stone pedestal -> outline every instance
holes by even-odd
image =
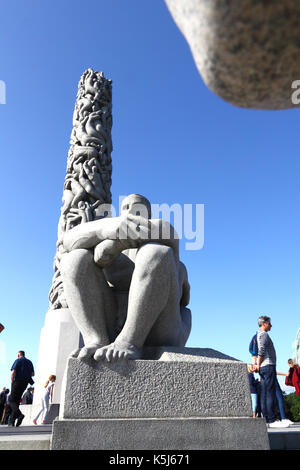
[[[69,359],[62,389],[60,413],[54,422],[51,449],[55,450],[90,449],[128,450],[199,449],[270,449],[266,426],[263,419],[252,419],[251,402],[246,364],[211,349],[180,348],[149,348],[144,359],[113,364],[96,363],[93,359],[87,364],[75,359]]]
[[[48,418],[50,423],[58,414],[59,410],[60,397],[62,388],[62,381],[67,363],[68,357],[73,350],[79,347],[81,340],[81,335],[72,318],[68,308],[55,310],[49,310],[46,315],[45,324],[41,332],[39,354],[34,378],[35,384],[33,385],[35,389],[33,403],[31,409],[31,415],[28,424],[32,422],[32,419],[39,410],[41,405],[41,398],[44,392],[44,384],[52,373],[57,377],[54,389],[53,402],[50,406]],[[28,420],[29,416],[26,416],[26,425]]]

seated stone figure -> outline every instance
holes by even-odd
[[[72,356],[84,360],[94,357],[95,361],[105,361],[110,362],[123,359],[137,359],[141,357],[144,346],[184,346],[190,333],[191,325],[191,313],[187,306],[189,302],[189,286],[186,268],[179,260],[179,244],[174,228],[167,222],[160,219],[151,219],[151,204],[145,197],[133,193],[123,200],[120,217],[101,219],[81,224],[66,232],[63,243],[66,252],[62,257],[60,265],[66,299],[73,318],[82,334],[85,346],[73,352]]]

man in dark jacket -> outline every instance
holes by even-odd
[[[12,373],[11,376],[11,393],[9,397],[9,403],[11,407],[12,411],[9,425],[14,426],[16,420],[16,426],[20,426],[24,417],[19,408],[21,398],[28,384],[33,382],[31,377],[34,376],[34,370],[32,362],[26,358],[24,351],[18,351],[17,358],[13,364],[11,368]]]
[[[22,397],[22,404],[25,405],[32,404],[33,400],[33,392],[32,394],[33,388],[31,387],[29,387]]]

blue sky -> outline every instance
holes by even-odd
[[[6,105],[0,104],[1,185],[2,214],[1,245],[1,306],[0,321],[6,326],[0,337],[0,387],[9,386],[10,368],[19,349],[24,349],[28,357],[36,364],[41,330],[48,307],[48,295],[53,275],[52,266],[56,248],[57,230],[77,85],[82,73],[91,67],[113,80],[113,163],[112,186],[113,202],[117,206],[119,196],[135,192],[143,194],[153,203],[205,204],[205,240],[203,250],[186,251],[181,241],[181,257],[189,272],[193,326],[187,346],[212,348],[246,362],[250,361],[248,344],[257,327],[256,318],[261,314],[271,315],[273,326],[271,335],[277,351],[279,371],[287,371],[287,359],[293,355],[295,338],[300,324],[299,268],[300,264],[299,221],[299,109],[280,111],[259,111],[236,108],[215,96],[204,84],[196,68],[188,44],[176,26],[163,0],[89,0],[83,4],[77,0],[11,0],[1,2],[0,33],[0,79],[6,83]]]

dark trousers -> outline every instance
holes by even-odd
[[[11,416],[12,411],[10,406],[9,403],[7,403],[4,410],[1,422],[2,425],[4,425],[8,424],[10,416]]]
[[[282,420],[287,418],[286,417],[284,407],[284,400],[281,388],[279,383],[277,379],[276,380],[276,398],[278,403],[280,414]]]
[[[21,412],[19,409],[21,398],[23,394],[26,389],[28,382],[28,380],[14,380],[11,387],[11,392],[9,398],[9,404],[12,410],[12,415],[11,413],[10,420],[11,424],[14,424],[15,420],[20,416],[21,416]]]
[[[260,368],[261,388],[261,405],[262,413],[267,423],[271,423],[276,421],[276,383],[277,379],[276,372],[276,365],[267,365]]]

